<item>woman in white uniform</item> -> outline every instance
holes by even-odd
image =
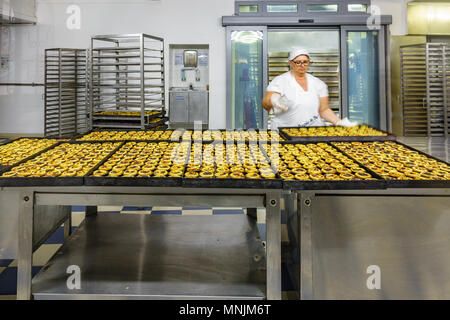
[[[271,129],[276,129],[279,127],[299,127],[320,126],[325,125],[324,120],[338,126],[352,127],[358,124],[350,121],[346,118],[341,120],[329,107],[328,89],[326,84],[319,79],[307,73],[310,63],[310,54],[304,49],[295,49],[290,53],[289,60],[291,70],[274,78],[267,88],[267,91],[262,103],[265,110],[269,111],[273,109],[274,115],[271,124]]]

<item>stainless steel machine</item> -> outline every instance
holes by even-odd
[[[169,118],[171,128],[182,128],[193,129],[197,124],[199,128],[207,129],[209,126],[209,45],[170,45],[170,60],[169,67],[170,71],[169,108]]]
[[[194,124],[200,122],[202,128],[208,128],[209,116],[209,110],[208,106],[209,96],[209,92],[205,90],[178,88],[172,88],[170,92],[170,124],[172,128],[185,128],[192,129],[196,125]]]

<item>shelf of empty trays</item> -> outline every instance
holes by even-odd
[[[446,163],[412,148],[400,143],[391,141],[381,141],[379,142],[333,142],[335,146],[383,178],[386,182],[387,187],[450,187],[450,166]]]
[[[336,126],[306,127],[283,127],[279,128],[280,134],[290,141],[307,142],[318,142],[341,141],[379,141],[396,140],[395,136],[383,131],[367,125],[359,125],[351,128]]]
[[[5,169],[13,165],[30,157],[35,154],[44,150],[56,144],[59,140],[54,139],[34,138],[20,138],[0,145],[0,170]]]
[[[182,140],[207,141],[240,141],[238,142],[247,141],[266,141],[273,142],[284,141],[285,139],[279,135],[278,131],[254,130],[200,130],[196,131],[190,130],[184,130],[182,133]]]
[[[143,129],[154,128],[166,124],[167,120],[165,116],[164,46],[164,39],[144,34],[134,34],[132,35],[119,35],[97,36],[92,37],[91,42],[92,55],[91,60],[91,79],[92,94],[91,98],[92,128],[114,128]]]
[[[178,130],[150,130],[146,131],[134,130],[125,130],[121,131],[115,130],[106,130],[104,131],[93,131],[78,138],[77,137],[77,141],[116,141],[139,140],[160,140],[175,141],[179,141],[181,136],[182,132]]]
[[[181,181],[189,152],[190,142],[169,142],[165,141],[157,142],[141,142],[131,141],[125,143],[115,152],[101,162],[85,179],[86,185],[97,186],[151,186],[172,187],[181,186]]]
[[[269,160],[256,144],[246,144],[245,142],[235,143],[225,143],[218,141],[207,143],[194,141],[191,145],[191,149],[183,181],[183,186],[188,187],[248,188],[282,188],[282,182],[276,172],[271,166]]]
[[[262,149],[266,152],[271,161],[272,167],[277,169],[280,176],[283,181],[283,185],[285,189],[294,189],[298,190],[311,189],[319,189],[323,190],[334,189],[383,189],[384,183],[380,176],[344,154],[332,146],[326,143],[298,143],[296,144],[270,145],[261,145]]]
[[[123,143],[100,142],[96,143],[70,141],[72,142],[60,142],[51,149],[45,149],[37,154],[31,159],[26,159],[19,162],[7,170],[3,170],[0,176],[0,186],[78,186],[83,185],[85,176],[98,164],[113,151]]]
[[[60,138],[67,138],[88,131],[90,126],[90,121],[88,118],[89,94],[88,85],[89,72],[88,63],[88,50],[82,49],[55,48],[45,50],[45,71],[44,120],[44,133],[45,137]]]

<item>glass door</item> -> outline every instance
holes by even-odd
[[[342,78],[344,84],[343,89],[343,104],[344,116],[348,116],[349,119],[361,123],[370,125],[380,129],[386,130],[387,123],[386,114],[386,73],[384,41],[384,29],[376,30],[369,30],[364,27],[343,27],[341,37],[343,53],[342,62],[343,69]]]
[[[265,50],[265,42],[266,27],[227,27],[227,82],[228,87],[227,104],[227,129],[264,129],[267,116],[261,104],[263,96],[263,90],[266,85],[266,70],[265,66],[266,62],[264,58]]]
[[[311,56],[311,62],[308,73],[324,81],[328,87],[330,108],[338,115],[341,113],[340,100],[340,36],[338,28],[334,30],[330,29],[268,29],[268,80],[271,81],[277,76],[290,70],[288,59],[289,53],[293,48],[300,47],[307,49]]]

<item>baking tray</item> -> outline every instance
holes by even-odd
[[[188,188],[248,188],[271,189],[282,189],[282,181],[277,173],[275,179],[239,179],[227,178],[223,179],[215,178],[187,178],[183,175],[182,186]],[[202,142],[205,144],[212,144],[217,143],[217,141],[211,142],[199,141],[197,142]],[[235,141],[235,142],[248,144],[248,142],[240,141]],[[263,151],[263,154],[266,158],[268,160],[267,156]],[[190,157],[190,153],[189,151],[188,157]]]
[[[177,129],[167,129],[167,125],[165,129],[152,128],[141,130],[143,129],[137,128],[95,128],[92,130],[88,131],[85,133],[79,134],[73,137],[72,136],[72,140],[81,141],[81,140],[76,140],[81,138],[84,136],[94,132],[115,131],[125,131],[123,132],[132,131],[163,131],[170,130],[174,131]],[[112,141],[130,141],[147,142],[152,141],[150,142],[162,141],[175,142],[179,142],[180,140],[181,139],[173,140],[157,140],[151,139],[137,140],[126,139],[122,140],[109,140]],[[93,140],[83,140],[88,142]]]
[[[284,137],[287,141],[294,142],[292,141],[305,142],[347,142],[358,141],[362,142],[381,141],[396,141],[396,136],[390,133],[378,129],[371,126],[367,125],[368,127],[382,132],[388,135],[384,136],[312,136],[304,137],[292,136],[286,133],[283,129],[288,129],[299,128],[297,127],[282,127],[278,128],[280,135]],[[319,126],[318,128],[326,128],[329,126]]]
[[[120,149],[124,145],[128,142],[144,142],[151,143],[155,142],[157,143],[165,140],[127,140],[121,142],[123,143],[106,157],[98,164],[85,175],[84,180],[84,184],[87,186],[147,186],[170,187],[182,187],[182,178],[180,177],[176,178],[172,177],[166,178],[150,177],[95,177],[91,176],[93,172],[110,159],[114,153]],[[173,142],[172,140],[167,142]],[[184,176],[184,170],[183,173]]]
[[[385,182],[387,188],[450,188],[450,180],[395,180],[383,179]],[[395,141],[395,143],[403,146],[413,151],[415,151],[429,158],[445,164],[450,165],[448,163],[414,148],[407,145],[401,142]],[[341,150],[338,146],[333,146],[341,152],[345,154],[349,157],[356,162],[352,157]],[[383,142],[382,140],[377,142]]]
[[[115,120],[110,119],[106,120],[98,120],[94,119],[93,121],[93,125],[97,128],[106,128],[122,130],[123,129],[137,130],[140,129],[140,118],[139,121],[133,121],[125,119]],[[146,129],[154,128],[160,125],[162,125],[166,123],[168,118],[164,116],[160,121],[153,123],[145,123],[144,125]]]
[[[372,177],[378,180],[347,180],[331,181],[327,180],[321,181],[312,181],[290,180],[282,180],[283,184],[283,189],[288,190],[288,189],[299,190],[342,190],[365,189],[376,190],[381,189],[385,189],[386,187],[385,181],[380,176],[340,150],[331,144],[326,143],[334,148],[351,159],[373,176]],[[298,141],[294,142],[289,143],[291,144],[306,144],[312,142],[301,142]],[[263,148],[262,149],[267,158],[268,156]]]
[[[11,140],[6,138],[2,138],[1,142],[0,140],[0,145],[3,145],[8,143],[12,141]]]
[[[0,177],[0,187],[20,187],[43,186],[82,186],[84,182],[84,177],[34,177],[36,178],[22,177],[17,178],[15,177]],[[26,162],[50,150],[55,148],[64,143],[76,144],[93,143],[106,143],[111,141],[92,141],[87,142],[83,141],[82,142],[76,141],[61,141],[56,144],[49,147],[27,158],[4,170],[0,171],[0,174],[2,174],[21,164]],[[115,152],[116,148],[111,152]],[[117,144],[117,141],[112,142]]]
[[[258,142],[258,141],[262,142],[269,141],[269,142],[272,140],[222,140],[220,141],[227,142],[225,141],[242,142],[247,142],[251,141]],[[219,131],[223,133],[223,132],[230,131],[242,131],[240,130],[236,130],[216,129],[201,129],[202,133],[209,130],[210,131]],[[209,143],[211,142],[218,141],[220,140],[193,140],[192,141]],[[266,130],[254,129],[255,132],[260,133],[260,131],[269,131],[271,130]],[[180,128],[177,130],[188,131],[193,131],[195,130],[189,129],[184,129]],[[281,138],[285,139],[287,138],[283,137]],[[280,140],[279,142],[285,142]],[[241,130],[244,131],[249,131],[247,130]]]
[[[26,139],[43,140],[43,139],[50,140],[55,140],[54,144],[50,145],[50,146],[43,150],[48,150],[57,145],[59,142],[64,141],[70,141],[70,139],[66,140],[61,139],[57,138],[36,137],[35,137],[20,137],[12,140],[8,140],[5,142],[0,143],[0,146],[15,142],[22,139]],[[40,151],[39,151],[34,154],[32,154],[26,158],[23,159],[18,162],[11,165],[1,165],[0,163],[0,170],[4,170],[13,166],[24,160],[29,160],[33,158],[35,156],[42,151],[42,150]]]
[[[111,120],[109,119],[116,120],[124,120],[122,119],[129,120],[133,120],[140,121],[142,117],[135,115],[96,115],[94,112],[93,117],[93,119],[100,119]],[[145,118],[146,123],[151,119],[163,116],[165,112],[161,111],[152,115],[144,115],[144,120]],[[114,110],[108,110],[111,111],[116,111]]]

